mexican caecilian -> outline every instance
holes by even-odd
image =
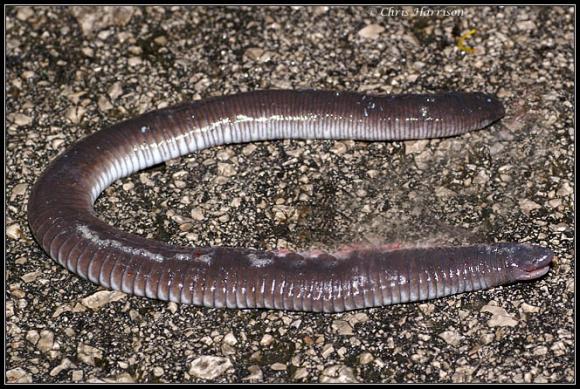
[[[92,207],[100,193],[115,180],[161,162],[216,145],[278,139],[348,139],[379,141],[449,137],[485,127],[504,116],[504,107],[494,96],[481,93],[447,93],[427,95],[397,95],[375,96],[351,93],[306,90],[302,91],[271,90],[246,93],[187,103],[147,113],[87,136],[52,161],[33,187],[28,206],[29,223],[35,239],[51,257],[74,273],[105,287],[147,297],[209,307],[258,308],[334,312],[434,298],[542,276],[548,271],[553,255],[549,249],[530,244],[504,243],[454,247],[394,248],[356,248],[325,253],[315,252],[264,251],[237,247],[177,247],[120,231],[98,219]]]

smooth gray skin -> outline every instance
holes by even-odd
[[[374,96],[342,92],[273,90],[252,92],[184,104],[144,114],[95,133],[79,141],[52,162],[33,187],[28,206],[29,223],[36,240],[52,258],[75,273],[105,287],[151,298],[212,307],[245,308],[271,308],[291,310],[333,312],[428,299],[538,277],[546,273],[553,256],[552,252],[539,246],[512,243],[458,247],[438,247],[385,250],[369,248],[321,254],[298,254],[223,247],[199,248],[176,247],[117,230],[94,216],[93,204],[101,192],[114,181],[155,164],[214,145],[286,138],[301,139],[350,139],[380,141],[453,136],[485,127],[504,116],[504,106],[493,96],[480,93],[450,93],[427,95]]]

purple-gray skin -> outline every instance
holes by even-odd
[[[272,90],[251,92],[187,103],[147,113],[97,132],[79,141],[51,162],[33,187],[28,206],[29,225],[37,242],[57,262],[82,277],[108,288],[151,298],[210,307],[283,309],[287,310],[334,312],[435,298],[540,277],[548,271],[553,255],[549,249],[529,244],[507,243],[453,247],[393,248],[353,247],[334,252],[309,251],[301,253],[230,247],[178,247],[117,230],[96,217],[93,204],[105,188],[116,180],[153,165],[215,145],[278,139],[349,139],[379,141],[449,137],[485,127],[505,116],[503,105],[493,96],[480,93],[447,93],[428,95],[374,96],[345,92]]]

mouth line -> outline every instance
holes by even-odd
[[[540,277],[544,275],[549,272],[550,268],[550,264],[545,265],[545,266],[537,268],[533,270],[526,271],[522,271],[522,279],[529,280],[535,279]]]

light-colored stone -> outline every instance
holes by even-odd
[[[25,21],[34,16],[34,11],[32,7],[17,7],[16,18],[21,21]]]
[[[81,122],[86,110],[84,107],[80,106],[75,106],[71,107],[66,111],[65,116],[72,124],[78,124]]]
[[[103,360],[103,351],[95,347],[83,343],[79,343],[77,350],[77,355],[78,359],[87,364],[91,366],[95,366],[95,359]]]
[[[536,306],[531,305],[526,303],[523,303],[520,307],[521,311],[525,313],[536,313],[540,311],[540,308]]]
[[[319,383],[357,383],[358,381],[354,375],[353,369],[344,365],[336,365],[325,368],[319,378]]]
[[[229,358],[220,357],[214,356],[200,356],[191,362],[189,370],[189,374],[195,377],[209,380],[214,379],[223,374],[232,366],[232,364]]]
[[[36,346],[41,352],[46,353],[53,349],[54,345],[54,334],[52,331],[48,330],[42,330],[40,333],[40,337],[36,345]]]
[[[11,192],[11,198],[15,198],[17,196],[21,196],[25,194],[28,187],[28,185],[24,183],[21,183],[14,186]]]
[[[308,370],[305,368],[301,368],[303,367],[296,369],[295,373],[294,371],[293,379],[297,380],[301,380],[308,377]]]
[[[29,116],[23,114],[17,113],[11,116],[11,117],[14,123],[15,124],[19,127],[28,125],[32,123],[32,118]]]
[[[263,373],[259,366],[255,365],[253,365],[248,367],[248,372],[249,370],[250,374],[242,378],[243,381],[256,382],[262,382],[263,380]]]
[[[438,336],[442,339],[448,344],[454,347],[458,347],[460,345],[462,337],[457,331],[451,330],[441,332]]]
[[[127,297],[125,293],[117,291],[111,291],[108,290],[104,291],[99,291],[81,300],[81,303],[85,306],[94,310],[97,310],[103,306],[113,302],[118,301]]]
[[[75,366],[68,358],[64,358],[59,365],[54,368],[50,371],[49,375],[53,377],[58,375],[58,374],[64,370],[70,369],[71,367],[75,367]]]
[[[354,335],[352,326],[346,321],[344,320],[334,320],[332,323],[332,328],[334,332],[339,334],[340,335]]]
[[[17,224],[12,224],[6,228],[6,236],[11,239],[17,240],[21,238],[22,236],[22,231],[19,225]]]
[[[513,327],[518,325],[518,321],[503,308],[492,304],[488,304],[481,308],[480,312],[487,312],[492,314],[491,319],[487,322],[488,326],[493,327],[501,327],[508,326]]]
[[[374,356],[370,353],[368,352],[364,352],[359,355],[359,363],[363,365],[365,365],[370,363],[374,360]]]
[[[270,366],[271,369],[277,371],[283,371],[287,369],[287,365],[283,363],[277,362],[271,365]]]
[[[533,350],[532,354],[536,356],[542,356],[548,353],[548,348],[545,346],[538,346]]]
[[[405,153],[406,155],[413,154],[418,154],[424,151],[426,147],[429,143],[431,141],[427,140],[417,140],[415,141],[408,141],[404,142],[405,148]]]
[[[260,48],[256,47],[251,47],[253,48],[248,48],[244,53],[244,57],[249,59],[253,61],[260,61],[262,56],[264,55],[264,50]]]
[[[112,101],[116,100],[123,92],[122,86],[120,82],[115,82],[111,87],[108,92],[108,94]]]
[[[335,351],[333,345],[331,344],[328,344],[324,345],[322,351],[321,350],[321,355],[325,360],[329,356]]]
[[[16,368],[14,369],[8,370],[6,373],[6,379],[8,383],[32,383],[32,375],[27,371],[21,368]]]
[[[41,274],[42,276],[42,272],[38,271],[34,271],[34,272],[27,273],[22,276],[21,277],[22,280],[27,283],[34,282]]]
[[[34,345],[36,345],[40,338],[40,336],[37,330],[29,330],[26,334],[26,340],[33,344]]]
[[[528,213],[536,209],[542,208],[541,207],[541,206],[535,202],[531,200],[527,199],[520,199],[519,201],[519,205],[520,209],[526,213]]]
[[[260,345],[263,346],[268,346],[272,344],[274,340],[274,338],[273,336],[269,334],[265,334],[260,341]]]
[[[76,371],[72,371],[72,375],[71,380],[74,382],[79,382],[83,380],[84,376],[84,374],[82,370],[74,370]]]
[[[364,38],[371,39],[375,39],[379,37],[380,35],[385,29],[383,26],[376,24],[370,24],[359,30],[358,35]]]
[[[231,331],[230,333],[226,334],[221,342],[227,344],[234,346],[233,345],[237,344],[237,339]]]

